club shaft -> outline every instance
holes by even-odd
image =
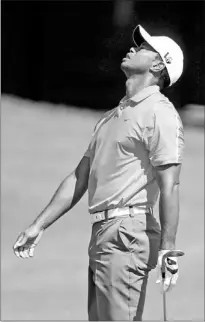
[[[164,321],[167,321],[166,310],[166,293],[167,292],[163,291],[163,311]]]

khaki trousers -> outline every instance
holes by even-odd
[[[93,224],[92,229],[92,233],[88,251],[89,255],[88,288],[88,316],[90,321],[110,321],[119,320],[123,321],[132,320],[142,321],[142,315],[144,306],[148,274],[157,264],[158,253],[160,242],[160,229],[158,224],[152,214],[140,214],[138,215],[128,215],[106,220]]]

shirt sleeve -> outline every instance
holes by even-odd
[[[92,134],[91,139],[86,151],[85,150],[84,156],[90,158],[92,153],[93,144],[94,138],[94,136],[96,132],[96,125],[95,127]]]
[[[165,105],[155,109],[153,114],[152,125],[147,129],[145,139],[149,153],[149,158],[151,163],[154,167],[167,164],[174,163],[182,163],[183,159],[184,145],[184,136],[183,125],[179,115],[175,109],[172,105],[167,106]]]
[[[84,152],[84,156],[89,157],[91,156],[93,150],[94,150],[96,138],[96,135],[100,128],[107,119],[112,116],[115,112],[116,108],[115,108],[111,110],[103,114],[103,115],[96,124],[93,131],[90,143],[85,153]]]
[[[100,126],[103,122],[104,121],[104,117],[102,117],[96,124],[93,130],[93,131],[90,142],[87,149],[84,154],[85,157],[89,157],[89,159],[92,153],[92,151],[94,144],[95,138],[95,134],[96,134]]]
[[[86,157],[90,158],[91,154],[91,150],[90,143],[87,149],[84,154],[84,157]]]

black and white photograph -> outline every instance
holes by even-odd
[[[1,5],[1,258],[1,321],[204,321],[204,125],[205,89],[205,1],[99,0],[27,1],[2,0]]]

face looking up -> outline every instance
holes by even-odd
[[[157,58],[159,59],[159,55],[158,54],[147,42],[143,42],[140,47],[132,47],[125,57],[123,59],[121,64],[121,68],[124,73],[128,76],[129,76],[133,74],[143,74],[149,71],[152,66]]]

